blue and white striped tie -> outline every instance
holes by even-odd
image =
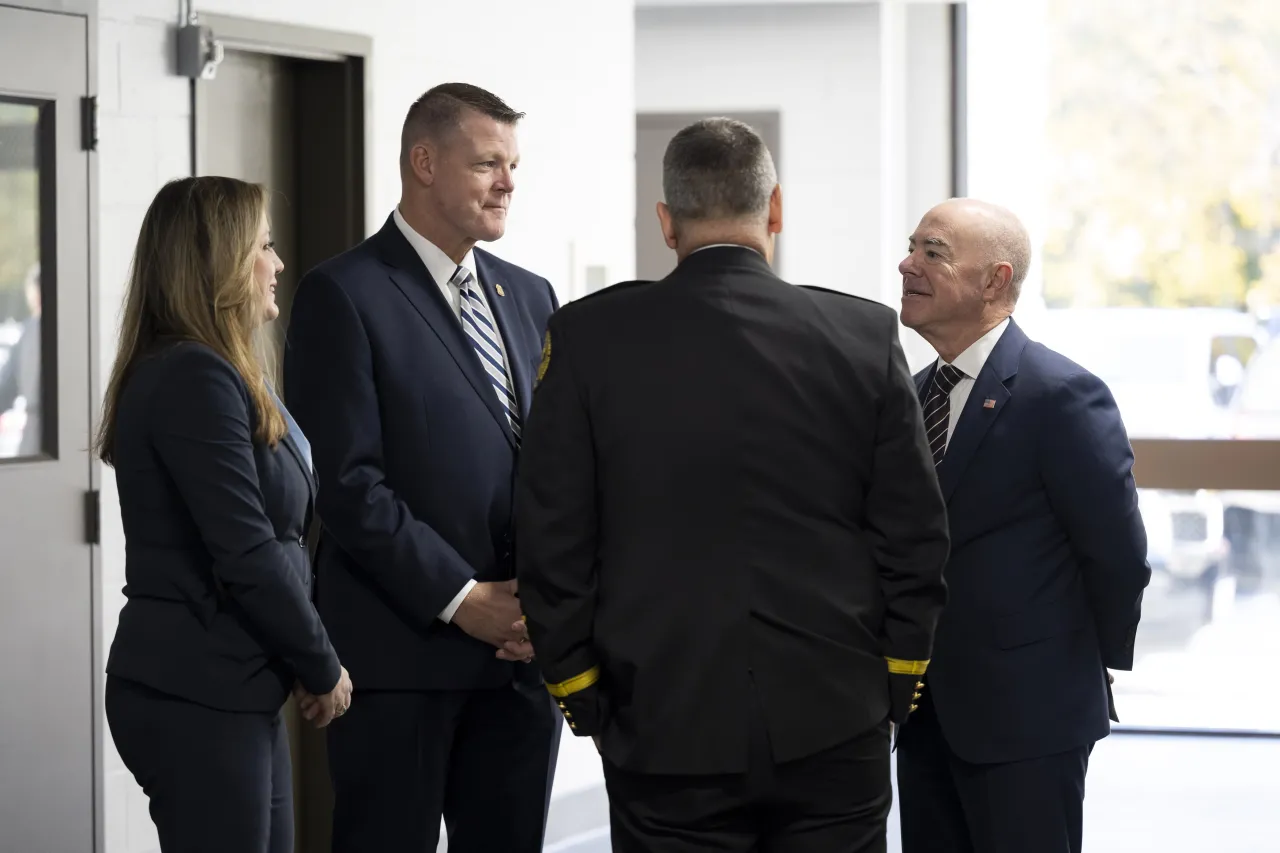
[[[517,448],[521,440],[521,422],[518,405],[507,369],[500,335],[488,306],[473,275],[460,265],[450,283],[458,287],[460,295],[460,320],[465,331],[471,341],[494,388],[495,394],[508,419]]]

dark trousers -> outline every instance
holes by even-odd
[[[291,768],[286,727],[281,714],[236,713],[216,710],[166,695],[129,681],[108,675],[105,693],[106,718],[119,755],[149,799],[150,812],[164,853],[292,853],[294,836]]]
[[[757,704],[753,702],[749,767],[747,774],[688,776],[631,773],[604,762],[605,778],[609,796],[613,850],[619,853],[702,853],[709,850],[769,853],[883,853],[886,849],[886,823],[892,800],[887,722],[841,745],[801,759],[780,764],[774,762],[765,725]]]
[[[1077,853],[1081,851],[1085,776],[1092,745],[1049,756],[1003,764],[971,764],[956,757],[948,748],[927,690],[899,737],[897,752],[897,770],[903,853]]]
[[[328,729],[328,755],[334,790],[333,853],[435,853],[443,814],[451,853],[540,853],[561,729],[561,718],[544,686],[511,684],[497,689],[429,692],[357,691],[349,711]]]

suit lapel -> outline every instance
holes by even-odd
[[[919,401],[922,406],[926,403],[927,389],[932,379],[937,367],[937,359],[927,367],[914,376]]]
[[[531,350],[523,336],[523,325],[518,322],[519,307],[512,293],[514,289],[509,281],[504,284],[498,276],[487,254],[477,249],[474,253],[478,276],[503,340],[509,369],[522,418],[528,415],[532,386],[532,367],[522,355]],[[504,292],[497,293],[500,286]],[[506,426],[505,416],[502,421]]]
[[[1016,375],[1021,354],[1027,342],[1026,336],[1016,324],[1011,320],[976,380],[961,414],[945,455],[937,467],[939,482],[945,499],[949,500],[987,432],[1004,411],[1011,396],[1004,382]]]
[[[439,286],[431,277],[421,259],[400,232],[393,219],[389,218],[378,236],[381,257],[390,268],[390,278],[446,348],[459,368],[511,441],[510,426],[498,401],[492,384],[480,362],[473,345],[467,337],[452,309],[447,303]]]

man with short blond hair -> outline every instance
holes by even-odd
[[[561,722],[531,661],[514,578],[512,512],[515,471],[545,324],[558,302],[548,281],[475,246],[503,237],[519,159],[515,126],[522,116],[489,91],[468,84],[448,83],[430,90],[408,110],[402,133],[400,202],[377,235],[306,274],[292,309],[285,359],[286,402],[311,441],[319,480],[317,508],[322,527],[316,558],[317,604],[335,646],[360,687],[359,700],[329,733],[328,754],[335,792],[334,853],[432,853],[443,813],[451,853],[540,852]]]

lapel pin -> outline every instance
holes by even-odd
[[[496,284],[495,288],[497,295],[501,297],[505,296],[505,292],[501,284]]]
[[[988,398],[984,400],[983,404],[983,408],[988,409],[994,409],[996,405],[996,400]]]

